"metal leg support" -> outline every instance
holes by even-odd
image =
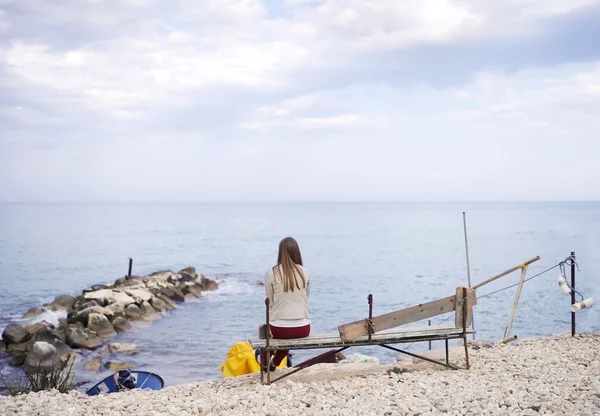
[[[401,353],[417,358],[436,364],[449,368],[456,370],[460,369],[459,368],[455,366],[441,362],[412,353],[402,350],[386,345],[379,345],[382,347]]]

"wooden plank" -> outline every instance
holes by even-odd
[[[519,269],[522,269],[526,267],[530,264],[534,262],[539,260],[540,258],[541,257],[537,256],[536,257],[529,260],[504,272],[499,274],[484,281],[474,286],[473,285],[473,289],[476,289],[502,277],[515,271]]]
[[[476,290],[472,288],[467,288],[467,308],[468,308],[466,324],[468,328],[472,322],[473,312],[473,306],[477,305],[476,294]],[[463,308],[462,303],[458,302],[456,303],[455,320],[455,326],[458,328],[462,328],[463,322],[462,323],[463,315]],[[456,294],[457,298],[462,297],[463,287],[458,287],[456,290]]]
[[[373,317],[374,332],[376,332],[440,315],[455,310],[455,295],[445,298],[417,305],[404,309]],[[339,333],[342,340],[351,340],[368,334],[367,319],[362,320],[338,326]]]

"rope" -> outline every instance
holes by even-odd
[[[524,283],[542,275],[558,267],[560,267],[563,276],[566,274],[565,265],[569,266],[574,264],[580,271],[579,266],[575,260],[570,256],[564,260],[553,266],[535,275],[524,280]],[[515,284],[511,285],[489,293],[476,297],[479,299],[491,296],[495,294],[514,287],[519,286],[519,282]],[[452,314],[442,321],[436,325],[440,325],[444,323],[455,316],[455,314]],[[517,267],[522,269],[527,270],[529,265],[522,264]],[[569,286],[574,292],[580,295],[583,301],[583,296],[578,292]],[[405,349],[409,349],[415,342],[411,342]],[[461,296],[456,298],[461,302],[465,300]]]

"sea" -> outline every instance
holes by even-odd
[[[141,353],[130,356],[111,356],[105,350],[83,353],[76,366],[77,386],[82,392],[111,372],[88,373],[81,368],[86,360],[99,356],[104,360],[127,361],[137,369],[158,373],[168,386],[222,377],[220,367],[232,345],[256,336],[258,326],[265,320],[264,287],[260,285],[266,270],[276,263],[278,243],[286,235],[296,238],[312,280],[310,307],[313,333],[335,332],[338,325],[367,317],[368,312],[367,295],[373,294],[375,315],[455,294],[455,287],[468,284],[463,211],[466,219],[471,283],[476,284],[539,255],[540,259],[529,266],[524,284],[511,333],[521,339],[569,332],[571,328],[570,297],[560,291],[556,280],[561,273],[559,264],[575,252],[577,298],[600,297],[600,202],[407,202],[373,203],[0,203],[0,331],[11,322],[26,323],[21,317],[28,308],[52,301],[59,294],[78,295],[93,284],[107,284],[127,274],[129,258],[133,259],[133,274],[142,275],[165,269],[176,271],[189,266],[220,283],[220,288],[165,314],[163,318],[149,325],[138,326],[131,332],[119,335],[111,341],[138,343]],[[492,293],[519,282],[520,269],[478,289],[474,318],[475,339],[497,342],[503,338],[516,293],[516,287]],[[600,332],[600,304],[575,313],[577,332]],[[383,363],[394,363],[397,354],[378,347],[347,349],[346,356],[366,356]],[[0,353],[0,370],[5,378],[14,377],[21,369],[8,366],[8,355]],[[427,342],[403,346],[414,353],[429,349]],[[60,314],[47,312],[41,318],[57,324]],[[432,318],[432,325],[448,323],[448,314]],[[292,359],[306,359],[312,352],[300,351]],[[443,348],[442,342],[433,342],[432,348]],[[566,277],[570,281],[570,267],[566,267]]]

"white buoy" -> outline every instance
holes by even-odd
[[[564,294],[568,294],[571,293],[571,289],[570,288],[567,281],[564,276],[560,275],[558,277],[558,283],[561,290]]]
[[[571,306],[571,312],[576,312],[583,309],[588,308],[589,308],[596,303],[593,297],[584,300],[580,302],[576,303]]]

